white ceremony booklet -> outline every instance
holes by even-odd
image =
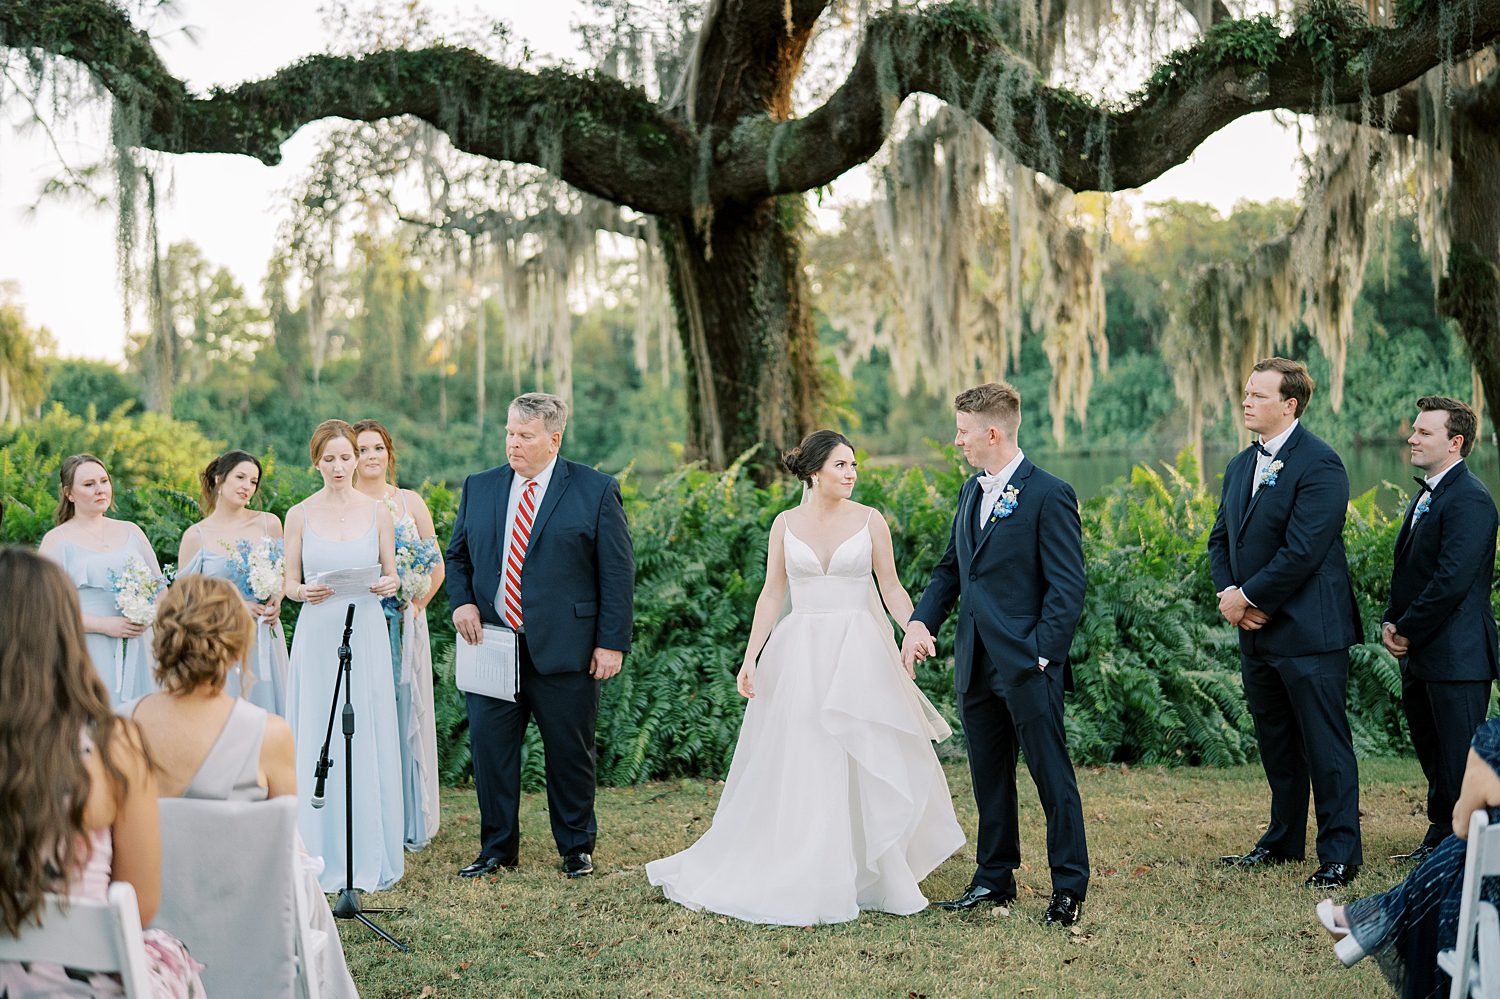
[[[379,579],[381,574],[381,566],[377,564],[371,566],[332,570],[315,574],[306,582],[310,585],[317,584],[332,587],[334,597],[368,596],[371,588]]]
[[[482,644],[471,645],[459,635],[456,643],[455,666],[455,683],[459,690],[514,702],[518,688],[518,652],[516,632],[508,628],[484,625]]]

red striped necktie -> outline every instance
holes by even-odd
[[[537,481],[532,480],[526,483],[514,520],[503,578],[505,593],[505,606],[507,622],[513,629],[520,630],[523,625],[523,618],[521,598],[521,574],[526,555],[535,515]]]

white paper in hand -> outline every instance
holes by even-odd
[[[316,574],[306,582],[310,585],[324,585],[332,588],[334,597],[370,596],[371,588],[381,577],[381,566],[377,564],[371,566],[332,570]]]
[[[481,644],[471,645],[461,637],[457,639],[455,661],[455,683],[459,690],[514,702],[518,688],[518,650],[516,633],[508,628],[485,625]]]

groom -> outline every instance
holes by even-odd
[[[595,837],[595,731],[600,682],[618,673],[632,634],[634,562],[619,486],[613,477],[559,456],[568,407],[558,396],[529,392],[510,403],[506,428],[507,464],[472,475],[465,481],[446,557],[447,585],[455,628],[462,640],[477,645],[484,625],[507,626],[518,632],[519,684],[514,702],[467,693],[470,738],[481,821],[481,847],[477,859],[457,873],[463,877],[476,877],[518,865],[520,756],[529,717],[534,717],[543,743],[551,830],[567,877],[590,875]]]
[[[1023,751],[1045,813],[1053,893],[1043,922],[1068,927],[1078,922],[1090,875],[1080,799],[1063,728],[1063,692],[1072,687],[1067,658],[1084,602],[1085,575],[1078,504],[1071,486],[1028,461],[1016,442],[1020,420],[1020,396],[1010,384],[990,383],[966,390],[956,397],[956,443],[970,464],[983,470],[961,487],[949,545],[907,626],[902,655],[907,665],[936,653],[934,634],[959,601],[954,680],[979,814],[976,873],[962,897],[935,904],[950,910],[970,910],[983,905],[1005,905],[1017,898],[1014,872],[1020,861],[1015,772],[1018,749]]]

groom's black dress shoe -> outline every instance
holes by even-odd
[[[517,861],[505,862],[497,858],[486,857],[481,854],[475,861],[458,871],[458,876],[466,878],[473,878],[498,872],[504,869],[513,869],[517,867]]]
[[[1435,848],[1433,845],[1424,842],[1409,853],[1393,855],[1390,860],[1396,863],[1409,863],[1414,865],[1419,864],[1432,854]]]
[[[984,886],[971,884],[961,896],[955,899],[938,901],[933,903],[936,907],[951,911],[970,911],[983,905],[1006,906],[1015,901],[1016,893],[1013,888],[1008,892],[1001,892]]]
[[[1222,856],[1220,860],[1223,864],[1238,868],[1261,868],[1273,865],[1288,863],[1301,858],[1295,858],[1278,854],[1265,847],[1257,846],[1247,854]]]
[[[1081,919],[1083,901],[1067,889],[1060,889],[1053,892],[1050,902],[1043,919],[1044,925],[1073,926]]]
[[[564,858],[562,868],[565,875],[570,878],[582,877],[593,873],[594,869],[590,854],[581,852],[568,855]]]
[[[1359,865],[1353,864],[1331,863],[1324,863],[1304,882],[1305,886],[1314,887],[1322,889],[1337,888],[1346,886],[1354,880],[1359,870]]]

